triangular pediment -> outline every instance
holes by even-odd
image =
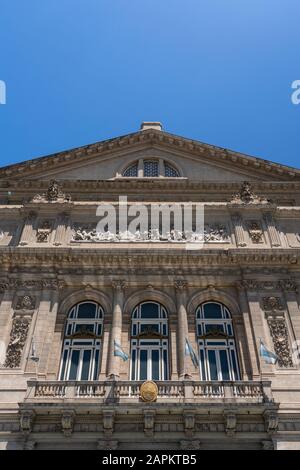
[[[168,162],[178,169],[181,177],[193,181],[225,181],[223,182],[248,180],[267,181],[300,181],[300,170],[274,163],[258,158],[173,135],[166,132],[153,129],[148,129],[131,134],[77,148],[13,165],[0,169],[0,179],[21,179],[94,180],[112,180],[121,176],[124,169],[129,165],[142,159],[159,159]]]

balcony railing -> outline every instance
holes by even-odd
[[[178,403],[224,403],[228,402],[237,403],[269,403],[273,401],[271,389],[271,382],[265,381],[237,381],[233,382],[229,381],[220,382],[216,381],[193,381],[186,380],[182,381],[160,381],[156,382],[158,389],[157,402],[164,403],[174,402]],[[41,403],[50,402],[86,401],[100,403],[135,403],[141,401],[140,392],[140,387],[143,381],[41,381],[29,380],[25,402],[32,402]]]

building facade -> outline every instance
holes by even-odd
[[[300,335],[300,170],[173,135],[163,131],[159,123],[143,123],[138,132],[0,169],[0,445],[2,449],[174,449],[300,449],[300,378],[299,357]],[[161,211],[156,227],[149,226],[149,215],[141,217],[144,211],[157,204],[170,209],[169,231],[163,231]],[[189,231],[183,227],[179,212],[188,206],[199,207],[205,212],[201,237],[198,232],[195,211],[189,212],[192,223]],[[273,364],[261,355],[262,346],[277,356]],[[115,230],[111,230],[108,220],[110,210],[117,215]],[[124,209],[130,226],[124,224]]]

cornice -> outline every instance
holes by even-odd
[[[225,163],[234,164],[236,168],[247,169],[263,174],[267,174],[281,180],[285,178],[292,180],[300,179],[300,170],[256,157],[249,156],[241,153],[171,134],[164,131],[158,131],[151,129],[141,131],[69,150],[11,165],[0,169],[0,178],[7,178],[12,177],[17,179],[58,168],[63,169],[70,161],[75,160],[77,164],[83,161],[88,162],[96,156],[109,154],[115,151],[130,149],[134,150],[147,144],[153,145],[160,145],[165,147],[185,151],[197,155],[212,164],[212,157],[217,157],[220,163]]]
[[[143,268],[159,266],[189,266],[194,267],[209,266],[213,267],[217,265],[242,267],[249,266],[287,266],[298,267],[300,263],[300,249],[257,250],[249,249],[245,250],[239,249],[221,250],[211,249],[198,252],[184,250],[162,249],[152,250],[151,253],[142,249],[135,249],[129,250],[120,248],[101,250],[73,248],[56,248],[44,249],[12,247],[3,247],[0,251],[0,262],[3,268],[8,267],[16,267],[27,264],[33,267],[37,265],[58,266],[68,266],[97,265],[106,268],[114,268],[125,264],[129,267],[138,267],[143,266]]]

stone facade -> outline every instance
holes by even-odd
[[[7,449],[187,449],[300,449],[300,378],[299,361],[300,323],[300,170],[287,167],[176,136],[162,131],[159,125],[151,123],[132,134],[0,169],[0,448]],[[186,233],[172,230],[165,236],[153,231],[120,232],[114,236],[97,231],[97,208],[107,202],[117,209],[119,196],[126,196],[133,207],[154,203],[203,203],[205,210],[204,240],[201,249],[187,250]],[[154,402],[143,401],[140,392],[142,381],[132,378],[132,313],[139,304],[146,301],[161,304],[167,313],[168,331],[162,337],[167,340],[168,360],[168,375],[155,381],[157,389]],[[197,353],[200,342],[196,318],[197,309],[208,301],[224,305],[231,314],[239,372],[238,380],[203,380],[190,355],[186,355],[186,340]],[[94,336],[86,329],[78,330],[72,338],[98,338],[101,345],[97,376],[90,380],[61,380],[61,369],[66,323],[70,310],[79,302],[90,301],[102,307],[101,332]],[[260,355],[260,340],[279,357],[276,364],[267,364]],[[132,164],[136,165],[137,176],[124,177],[122,172]],[[155,165],[144,165],[148,161],[157,162],[158,176],[145,176]],[[116,341],[128,357],[127,361],[114,354]],[[148,326],[143,337],[154,337]]]

